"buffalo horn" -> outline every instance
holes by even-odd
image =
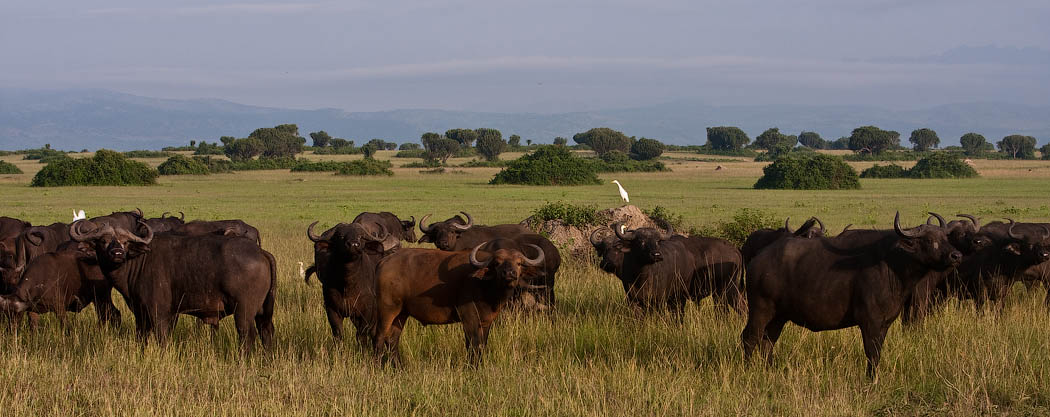
[[[939,227],[943,228],[946,226],[946,222],[944,218],[940,215],[936,213],[932,212],[928,212],[931,216],[932,217],[937,219],[939,224]],[[928,224],[929,224],[929,219],[927,220]]]
[[[380,230],[380,234],[378,237],[373,235],[369,233],[364,234],[365,239],[373,241],[381,241],[385,239],[388,235],[388,233],[384,225],[378,224]]]
[[[899,211],[897,211],[895,216],[894,225],[894,229],[897,234],[903,237],[908,237],[910,238],[917,237],[921,234],[918,232],[913,232],[907,231],[902,229],[899,222]]]
[[[178,212],[180,213],[180,221],[184,221],[185,216],[183,211]]]
[[[969,214],[958,214],[955,216],[968,219],[971,221],[975,232],[979,231],[980,227],[979,218]]]
[[[822,221],[818,218],[814,216],[813,218],[818,224],[819,225],[821,234],[823,234],[825,231],[825,226]]]
[[[853,224],[849,224],[847,225],[846,225],[840,234],[843,233],[847,232],[849,229],[849,228],[853,226]]]
[[[1018,234],[1014,232],[1014,228],[1016,224],[1014,220],[1010,218],[1006,218],[1010,223],[1010,225],[1008,229],[1008,233],[1009,237],[1016,239],[1023,240],[1023,236],[1022,234]]]
[[[589,237],[589,240],[592,245],[592,246],[596,246],[602,243],[602,240],[596,240],[596,235],[604,229],[601,228],[595,228],[592,232]]]
[[[35,246],[39,246],[43,240],[43,233],[38,230],[32,230],[36,228],[35,227],[26,232],[26,238],[29,242]]]
[[[168,217],[168,215],[171,213],[166,211],[165,212],[164,211],[160,217],[161,219]]]
[[[316,235],[313,231],[314,226],[318,223],[320,222],[318,221],[314,221],[316,222],[311,223],[308,228],[307,233],[309,239],[314,242],[319,242],[325,240],[320,236]]]
[[[1042,225],[1044,232],[1042,240],[1046,241],[1044,240],[1050,239],[1050,227],[1049,229],[1046,225]]]
[[[539,246],[532,244],[528,244],[524,245],[534,248],[538,253],[538,257],[531,259],[526,256],[525,261],[526,264],[533,267],[538,266],[542,266],[544,263],[545,255],[543,251]]]
[[[137,215],[139,217],[144,217],[144,215],[141,209],[137,207],[133,213]]]
[[[791,233],[793,233],[793,232],[790,227],[789,223],[790,221],[790,217],[788,216],[785,220],[784,226],[785,230]]]
[[[418,224],[418,226],[421,232],[425,234],[430,232],[429,231],[432,229],[432,225],[423,226],[425,225],[427,220],[431,215],[432,214],[425,214],[420,220]]]
[[[409,223],[408,228],[410,228],[416,225],[416,222],[414,216],[410,216],[410,220],[411,219]]]
[[[111,228],[108,224],[104,227],[99,227],[93,223],[90,224],[96,226],[94,231],[86,234],[81,230],[84,224],[90,223],[90,220],[79,220],[74,222],[70,230],[70,237],[77,242],[81,242],[94,239],[104,234],[105,230]]]
[[[139,219],[138,223],[142,225],[146,230],[147,234],[145,238],[140,237],[133,233],[129,233],[130,235],[129,240],[134,241],[140,243],[144,245],[148,245],[152,240],[154,236],[154,232],[150,226],[145,222]]]
[[[484,242],[474,247],[470,254],[469,259],[471,264],[475,267],[479,269],[484,268],[491,262],[491,258],[485,262],[481,262],[476,258],[477,253],[481,247],[489,242]]]
[[[617,222],[612,225],[615,232],[618,238],[622,240],[632,240],[634,237],[634,231],[625,232],[622,222]]]
[[[466,218],[467,223],[466,225],[462,225],[454,224],[452,226],[457,229],[462,230],[466,230],[470,229],[473,225],[473,219],[468,213],[460,211]]]

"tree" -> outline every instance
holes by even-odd
[[[294,124],[284,124],[269,128],[259,128],[252,132],[248,137],[259,139],[263,146],[262,157],[293,157],[297,154],[302,152],[306,140],[298,135],[298,127]]]
[[[818,133],[814,132],[806,131],[802,131],[798,136],[798,140],[801,145],[814,149],[823,149],[828,146],[825,141]]]
[[[520,147],[521,138],[520,136],[516,134],[512,134],[508,139],[508,145],[515,148]]]
[[[563,137],[558,137],[554,138],[553,143],[555,145],[563,146],[567,145],[567,139]],[[530,143],[529,144],[531,145],[531,141],[529,141]]]
[[[321,148],[325,147],[329,145],[332,139],[330,135],[326,132],[322,130],[323,131],[314,132],[309,134],[313,141],[313,146],[316,147]]]
[[[827,142],[827,149],[836,150],[845,150],[849,149],[849,137],[841,137],[831,142]]]
[[[445,137],[455,140],[462,145],[460,147],[466,148],[471,147],[473,143],[477,140],[479,135],[475,130],[467,129],[452,129],[445,132]]]
[[[400,145],[399,150],[414,150],[421,149],[421,145],[416,143],[409,142],[405,142]]]
[[[1039,148],[1041,154],[1041,158],[1045,160],[1050,160],[1050,143],[1043,145],[1040,149]]]
[[[527,146],[531,146],[532,142],[532,140],[531,139],[527,139],[526,142]],[[566,140],[564,138],[560,138],[563,140],[563,144],[564,144]]]
[[[741,149],[751,141],[747,134],[737,127],[726,126],[720,127],[707,127],[707,146],[714,150],[729,151],[736,151]]]
[[[770,151],[774,149],[789,149],[795,147],[798,141],[797,137],[792,135],[787,135],[780,133],[778,128],[774,127],[767,130],[758,136],[757,136],[753,145],[758,148]]]
[[[961,136],[960,141],[961,146],[964,150],[964,154],[968,156],[976,156],[987,150],[990,145],[982,134],[972,133],[967,133]]]
[[[1019,159],[1034,159],[1034,155],[1036,140],[1034,137],[1021,135],[1010,135],[1005,137],[1000,141],[997,144],[1001,152],[1011,155],[1012,158]]]
[[[909,140],[914,146],[914,150],[920,152],[929,150],[938,146],[940,141],[936,132],[928,128],[922,128],[912,131]]]
[[[460,142],[447,138],[438,136],[435,140],[434,137],[428,140],[425,136],[423,145],[426,150],[424,154],[424,159],[430,161],[435,161],[439,160],[442,165],[446,164],[448,159],[455,154],[461,149]]]
[[[888,149],[894,148],[899,146],[899,133],[894,131],[889,131],[883,130],[875,126],[863,126],[853,130],[849,139],[849,149],[859,153],[866,152],[877,155]]]
[[[495,161],[499,159],[498,155],[504,151],[508,145],[499,134],[499,132],[492,129],[487,129],[495,132],[496,133],[486,132],[478,135],[477,144],[477,151],[489,161]]]
[[[660,156],[664,150],[665,147],[663,143],[657,140],[643,137],[633,144],[630,150],[634,157],[639,160],[649,160],[654,159]]]
[[[196,146],[196,142],[195,140],[191,140],[190,143],[190,147],[192,147]]]
[[[261,154],[264,150],[264,146],[261,140],[257,138],[242,138],[244,139],[224,140],[224,153],[229,159],[236,162],[249,160]]]
[[[576,134],[573,138],[575,142],[588,145],[600,156],[612,150],[617,150],[625,153],[629,152],[633,140],[621,132],[608,128],[602,127],[591,129],[585,132]]]
[[[220,142],[225,146],[229,145],[231,143],[236,140],[236,138],[231,136],[223,136],[221,137],[220,138]]]
[[[365,159],[374,159],[374,155],[378,148],[371,142],[361,147],[361,149]]]
[[[349,147],[353,147],[354,143],[353,141],[349,141],[345,139],[339,138],[332,138],[331,141],[331,147],[339,149]]]

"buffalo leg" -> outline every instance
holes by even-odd
[[[259,337],[264,348],[268,352],[273,350],[274,346],[274,334],[275,332],[273,323],[272,312],[261,312],[255,316],[255,322]]]
[[[775,318],[767,324],[765,328],[765,336],[760,341],[759,347],[766,360],[769,365],[772,365],[773,361],[773,351],[775,344],[779,338],[782,331],[786,323],[786,320],[781,318]]]
[[[176,317],[158,317],[153,324],[153,328],[154,336],[159,346],[165,347],[171,332],[176,324]]]
[[[121,316],[119,311],[113,303],[109,292],[100,292],[95,295],[94,306],[100,324],[108,324],[114,328],[119,328],[121,323]]]
[[[383,363],[387,357],[392,356],[395,364],[400,364],[401,360],[398,346],[400,334],[407,319],[407,315],[400,312],[400,305],[393,308],[387,309],[386,306],[381,307],[379,311],[376,330],[374,347],[377,360]]]
[[[766,337],[765,332],[768,325],[773,319],[774,314],[769,306],[761,300],[755,300],[749,310],[748,315],[748,321],[741,335],[743,349],[745,358],[749,358],[760,342]]]
[[[356,339],[363,349],[367,350],[371,344],[372,335],[374,331],[373,327],[366,318],[360,317],[353,317],[351,320],[355,327],[355,337]]]
[[[257,335],[254,321],[256,312],[248,310],[247,303],[240,303],[236,308],[234,314],[235,325],[238,335],[242,354],[248,355],[252,352]]]
[[[339,312],[332,308],[326,308],[326,313],[327,317],[333,336],[337,341],[341,341],[343,338],[342,330],[343,328],[343,322],[344,318]]]
[[[872,323],[867,323],[860,326],[864,347],[865,354],[867,358],[867,373],[868,377],[874,379],[876,374],[876,370],[880,361],[882,347],[889,325],[890,324]]]

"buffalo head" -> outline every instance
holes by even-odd
[[[319,236],[313,232],[313,228],[318,222],[314,221],[307,229],[307,235],[315,244],[315,255],[320,252],[325,252],[329,255],[350,262],[358,259],[367,253],[380,256],[399,242],[395,240],[385,239],[388,235],[386,228],[379,224],[380,231],[378,235],[374,235],[359,223],[340,223]]]
[[[895,243],[894,248],[920,264],[936,270],[944,270],[958,265],[962,259],[962,255],[950,242],[945,229],[946,223],[942,217],[932,213],[938,221],[939,225],[928,224],[909,229],[901,229],[899,212],[897,212],[894,221],[894,230],[900,239]]]
[[[1050,230],[1044,225],[1039,226],[1040,233],[1022,233],[1016,230],[1017,223],[1012,219],[1007,219],[1010,223],[1007,234],[1009,238],[1003,249],[1006,253],[1015,257],[1017,261],[1024,264],[1031,265],[1039,264],[1050,260]]]
[[[418,239],[418,243],[429,242],[433,243],[438,248],[442,250],[451,250],[455,247],[456,241],[460,233],[470,229],[474,224],[472,217],[467,212],[460,212],[466,217],[465,221],[458,216],[453,217],[442,222],[435,223],[425,226],[424,225],[431,214],[425,215],[419,222],[419,229],[424,235]]]
[[[520,250],[503,248],[490,252],[488,258],[483,261],[479,260],[478,253],[481,248],[492,242],[485,242],[474,247],[469,256],[469,262],[478,270],[474,273],[475,277],[483,280],[492,279],[505,282],[508,286],[529,289],[541,289],[545,286],[529,285],[526,278],[534,274],[540,273],[544,265],[545,254],[539,246],[531,244],[525,244],[537,253],[536,258],[529,258]]]
[[[642,228],[629,231],[624,231],[623,227],[615,224],[614,231],[617,237],[623,242],[623,252],[632,254],[645,263],[655,263],[663,260],[663,254],[661,253],[660,242],[671,238],[674,234],[673,229],[662,231],[652,228]]]
[[[79,220],[70,227],[70,237],[77,242],[90,243],[94,249],[95,255],[99,261],[114,264],[120,264],[145,252],[149,252],[149,244],[155,235],[151,227],[139,218],[138,223],[146,232],[146,236],[142,237],[122,227],[104,223],[100,225],[88,220]]]

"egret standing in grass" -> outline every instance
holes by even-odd
[[[625,203],[629,203],[629,199],[628,195],[626,191],[618,181],[619,180],[614,180],[611,182],[616,184],[619,190],[620,195],[622,199]]]
[[[299,273],[300,277],[301,278],[305,279],[306,275],[304,267],[304,263],[301,261],[299,261],[298,264]]]

